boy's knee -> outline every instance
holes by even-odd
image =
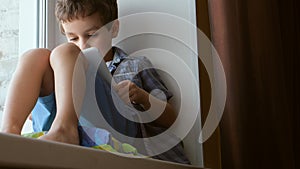
[[[29,65],[36,66],[40,65],[41,66],[45,65],[49,65],[49,59],[51,52],[50,50],[43,48],[38,48],[36,49],[32,49],[26,52],[20,57],[19,61],[21,64],[22,65]]]
[[[73,56],[77,57],[80,53],[81,51],[79,47],[72,43],[65,43],[63,44],[62,44],[58,46],[52,51],[51,58],[54,57],[52,58],[59,57],[64,57]]]
[[[41,57],[46,58],[50,56],[51,52],[50,50],[43,48],[35,48],[37,49],[33,49],[29,50],[23,54],[23,57]]]
[[[52,52],[50,58],[50,62],[52,66],[64,64],[73,60],[73,61],[77,59],[79,56],[81,52],[80,48],[75,45],[76,44],[70,43],[64,43],[55,48]]]

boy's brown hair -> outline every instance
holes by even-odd
[[[55,11],[55,14],[60,26],[61,31],[64,35],[64,31],[62,27],[62,22],[69,22],[75,19],[78,19],[84,17],[90,16],[98,12],[99,16],[100,14],[101,21],[105,26],[107,23],[107,27],[108,29],[112,28],[110,23],[118,18],[118,13],[117,0],[57,0]]]

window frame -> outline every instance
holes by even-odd
[[[24,1],[20,0],[19,9],[19,17],[20,15],[19,22],[19,55],[30,49],[38,47],[38,38],[39,36],[37,32],[38,32],[39,22],[38,20],[39,16],[39,12],[38,8],[39,2],[38,0],[28,0]]]

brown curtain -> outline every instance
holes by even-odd
[[[299,146],[300,142],[299,137],[300,132],[299,127],[300,120],[299,99],[299,66],[298,57],[300,57],[300,12],[299,4],[298,0],[209,0],[209,10],[211,27],[211,31],[213,42],[221,58],[226,73],[228,89],[227,101],[224,114],[220,125],[221,137],[221,156],[223,169],[264,169],[268,168],[293,169],[299,169],[299,155],[300,151]]]

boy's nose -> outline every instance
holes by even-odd
[[[82,50],[88,48],[89,48],[89,43],[88,45],[87,41],[84,40],[79,43],[79,48]]]

